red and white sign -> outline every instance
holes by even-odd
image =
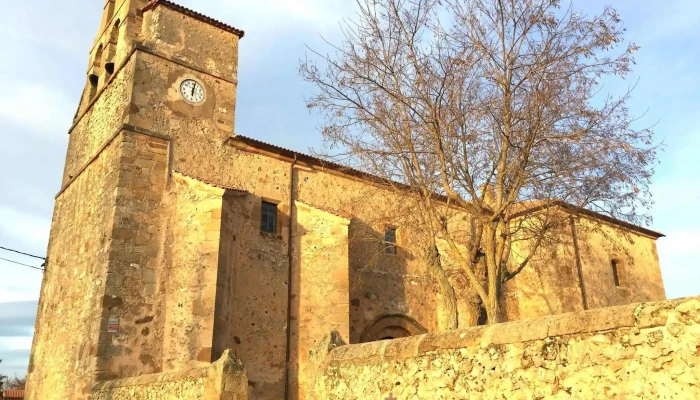
[[[117,318],[110,318],[108,322],[108,324],[107,331],[110,333],[114,333],[118,331],[119,327],[119,319]]]

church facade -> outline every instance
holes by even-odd
[[[180,370],[216,361],[226,349],[233,349],[248,370],[250,399],[305,398],[309,376],[308,349],[326,333],[335,329],[350,344],[440,331],[444,325],[438,286],[422,259],[419,234],[409,223],[410,208],[401,194],[384,187],[360,172],[234,133],[239,42],[244,32],[165,0],[108,0],[89,63],[86,86],[71,129],[62,186],[56,200],[27,383],[29,399],[85,399],[96,382],[159,372]],[[507,285],[503,308],[507,321],[665,298],[656,248],[658,233],[584,210],[573,210],[570,242],[545,250],[540,259]],[[602,224],[604,232],[576,238],[576,228],[592,223]],[[474,294],[459,292],[460,302],[468,301]],[[449,224],[468,223],[467,215]],[[620,237],[613,246],[610,237]]]

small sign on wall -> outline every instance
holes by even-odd
[[[107,331],[110,333],[115,333],[118,331],[119,327],[119,319],[117,318],[110,318],[108,322],[108,324]]]

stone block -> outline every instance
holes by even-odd
[[[444,389],[449,389],[443,398],[500,398],[506,393],[529,398],[621,398],[644,395],[650,398],[697,398],[700,394],[695,363],[682,354],[690,348],[693,353],[697,345],[693,335],[670,335],[665,327],[645,328],[630,327],[636,306],[617,308],[618,313],[622,308],[620,327],[611,328],[611,310],[600,309],[580,313],[491,326],[487,328],[451,331],[373,343],[343,346],[328,353],[317,378],[314,398],[331,398],[356,399],[386,396],[384,387],[392,389],[395,398],[433,399]],[[535,327],[539,324],[545,327],[555,327],[555,332],[560,333],[566,329],[575,333],[542,337],[542,333],[524,334],[513,328]],[[641,304],[640,309],[677,310],[674,302]],[[459,337],[460,333],[471,333],[469,342]],[[699,324],[694,323],[686,329],[690,331]],[[585,322],[591,322],[587,329],[581,325]],[[503,338],[497,345],[495,338]],[[696,308],[686,305],[691,312]]]
[[[635,326],[635,310],[638,305],[626,305],[585,311],[576,313],[568,313],[549,318],[549,325],[548,336],[559,336],[575,334],[586,332],[596,332]]]

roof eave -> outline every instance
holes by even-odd
[[[152,10],[161,5],[180,13],[191,17],[200,21],[236,35],[240,38],[244,38],[245,32],[232,26],[185,7],[177,4],[168,0],[153,0],[141,9],[144,12]]]
[[[365,172],[328,161],[289,149],[278,146],[242,135],[233,135],[228,140],[233,143],[238,143],[237,147],[245,149],[246,146],[260,150],[267,153],[272,153],[291,160],[295,159],[311,165],[333,170],[362,179],[377,183],[386,182],[379,177]],[[553,206],[559,206],[570,209],[573,213],[584,214],[644,235],[657,239],[665,236],[664,234],[642,227],[580,207],[561,201],[556,201],[549,204],[542,205],[521,211],[513,215],[512,218],[535,212]],[[403,185],[405,189],[409,189],[407,185]],[[393,183],[397,185],[403,184]]]

